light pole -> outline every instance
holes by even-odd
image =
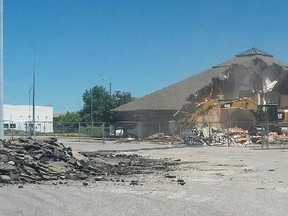
[[[0,139],[3,140],[4,140],[4,111],[3,100],[4,96],[3,91],[3,82],[4,84],[3,77],[3,0],[0,0]]]
[[[33,128],[32,135],[34,140],[35,138],[35,51],[34,54],[34,58],[33,73],[33,95],[32,99],[33,109],[32,116],[33,114],[32,118],[33,124]]]
[[[93,129],[93,97],[92,90],[90,87],[90,113],[91,119],[92,131]]]
[[[110,97],[111,99],[112,89],[112,83],[113,82],[109,81],[109,91]]]
[[[47,116],[45,117],[44,128],[44,133],[46,136],[46,128]]]
[[[31,91],[33,87],[32,86],[29,90],[29,116],[30,114],[30,106],[31,102],[30,104],[31,100]]]
[[[31,128],[32,130],[31,125],[32,127],[31,120],[31,91],[33,88],[34,87],[30,87],[29,92],[29,100],[28,111],[29,125],[29,136],[32,136],[32,131]]]
[[[108,81],[109,85],[109,93],[111,104],[112,102],[112,82],[111,81],[106,79],[107,78],[102,78],[103,82],[104,80]],[[111,120],[111,113],[109,110],[109,123]],[[112,125],[110,123],[109,129],[110,127],[110,135],[112,130]],[[103,131],[103,135],[104,137],[104,133]]]
[[[22,115],[18,116],[20,117],[19,130],[22,131]]]
[[[105,78],[102,78],[103,82],[104,81],[106,80],[109,84],[109,94],[111,98],[112,95],[112,82],[109,80]]]

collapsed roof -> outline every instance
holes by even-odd
[[[272,55],[260,50],[256,48],[252,48],[235,56],[234,58],[223,63],[215,66],[208,70],[169,86],[143,97],[118,107],[112,110],[117,112],[143,110],[179,110],[189,103],[196,103],[206,98],[212,98],[217,96],[215,95],[224,95],[224,99],[230,99],[239,97],[239,91],[246,92],[263,92],[272,90],[284,94],[288,94],[288,86],[286,85],[288,78],[288,65],[275,59]]]

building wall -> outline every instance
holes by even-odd
[[[280,108],[284,108],[287,109],[288,107],[288,95],[281,95],[280,102]]]
[[[170,129],[170,121],[174,119],[174,114],[178,111],[172,110],[140,110],[138,111],[115,112],[114,111],[113,115],[116,122],[115,124],[120,127],[124,128],[125,132],[129,135],[140,137],[146,137],[154,134],[159,132],[167,134],[171,134],[172,132]]]
[[[12,129],[25,131],[29,131],[32,126],[33,114],[33,110],[32,106],[24,105],[4,105],[4,129]],[[38,132],[50,133],[53,132],[53,107],[49,106],[35,106],[35,131]]]

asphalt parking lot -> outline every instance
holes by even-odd
[[[284,149],[262,150],[256,150],[245,147],[185,147],[152,143],[128,143],[102,142],[90,140],[80,142],[76,140],[62,139],[58,140],[78,151],[107,151],[112,150],[121,153],[132,154],[136,153],[151,158],[170,158],[184,162],[168,174],[174,178],[167,178],[163,172],[119,177],[124,181],[112,182],[89,182],[88,186],[83,186],[82,182],[69,182],[64,185],[59,184],[27,185],[19,189],[17,185],[5,186],[0,187],[0,215],[10,216],[15,215],[83,215],[287,215],[288,207],[288,176],[287,167],[288,151]],[[137,185],[129,185],[130,179],[135,179],[141,183]],[[178,178],[186,183],[182,185],[177,183]]]

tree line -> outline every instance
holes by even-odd
[[[74,112],[68,112],[59,116],[59,117],[55,118],[55,122],[66,124],[80,122],[107,122],[105,123],[113,122],[113,117],[110,113],[110,110],[135,99],[130,92],[126,92],[116,91],[110,95],[110,93],[102,86],[95,85],[95,86],[89,89],[86,89],[82,96],[83,102],[83,106],[81,110]]]

